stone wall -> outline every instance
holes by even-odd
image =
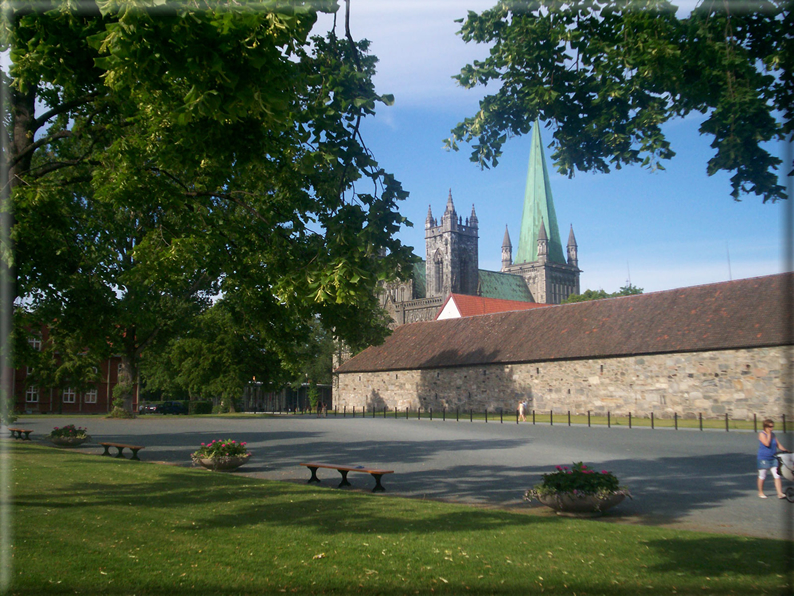
[[[731,419],[752,419],[753,415],[777,418],[785,411],[783,406],[785,359],[793,354],[790,347],[748,349],[519,364],[340,374],[336,407],[417,408],[482,409],[513,411],[521,400],[528,399],[531,410],[584,413],[588,410],[596,414],[610,412],[621,415],[671,417],[676,413],[680,416],[695,417],[701,412],[705,418],[722,417],[727,413]]]

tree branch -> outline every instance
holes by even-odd
[[[46,121],[55,116],[59,115],[72,109],[88,103],[100,94],[96,92],[59,105],[51,109],[40,116],[34,118],[32,122],[33,130],[38,130]]]
[[[49,135],[29,145],[11,161],[8,167],[11,168],[18,164],[25,156],[33,152],[37,149],[54,141],[61,138],[65,138],[73,136],[72,132],[68,130],[63,130],[50,135]]]

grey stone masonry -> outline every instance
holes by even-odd
[[[787,358],[792,359],[792,347],[772,347],[513,364],[495,364],[415,370],[339,373],[337,406],[405,408],[464,409],[513,411],[519,401],[528,400],[531,410],[544,411],[604,414],[608,411],[618,415],[673,417],[674,413],[680,416],[714,418],[728,414],[731,419],[752,419],[753,416],[779,418],[784,412],[784,374]]]
[[[440,223],[433,218],[429,208],[425,226],[426,248],[426,276],[427,298],[437,297],[444,298],[451,293],[458,293],[476,296],[478,284],[478,220],[473,206],[470,218],[464,219],[456,213],[450,190],[445,211]]]

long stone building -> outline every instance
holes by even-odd
[[[571,226],[565,255],[562,247],[539,127],[537,121],[533,129],[518,251],[514,262],[512,245],[507,227],[501,249],[502,266],[500,272],[479,269],[479,221],[473,204],[470,215],[465,218],[456,212],[451,189],[440,221],[434,217],[430,206],[425,222],[426,258],[415,265],[410,279],[404,282],[399,281],[386,285],[380,295],[381,304],[397,325],[432,320],[450,293],[516,301],[558,304],[571,294],[579,293],[578,247]]]
[[[727,415],[734,419],[762,416],[779,417],[793,406],[783,398],[791,374],[794,332],[790,308],[794,286],[794,274],[790,273],[617,298],[399,326],[383,345],[369,348],[336,369],[339,390],[337,406],[408,408],[514,410],[518,401],[528,400],[532,409],[562,413],[603,413],[694,417],[701,412],[706,418]]]

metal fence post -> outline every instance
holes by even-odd
[[[536,422],[535,419],[535,411],[533,408],[532,413],[532,422],[534,426]]]
[[[699,425],[700,431],[703,431],[703,427],[702,414],[703,413],[699,412]]]
[[[674,412],[674,418],[675,430],[678,430],[678,421],[677,412]]]
[[[470,422],[473,422],[473,408],[470,408]]]
[[[433,419],[433,412],[432,408],[433,407],[429,408],[429,418],[431,422]]]
[[[418,412],[417,420],[421,420],[421,407],[419,407],[417,412]]]
[[[504,423],[503,422],[503,409],[504,408],[500,407],[500,424]]]
[[[591,425],[591,413],[588,409],[587,413],[588,427],[592,426]]]
[[[754,432],[758,433],[757,428],[757,415],[755,412],[753,418],[754,428]]]
[[[651,412],[651,429],[654,429],[654,414],[655,413]]]
[[[485,423],[488,423],[488,411],[486,406],[485,411]]]
[[[729,432],[729,417],[727,412],[726,411],[725,418],[725,426],[726,432]]]
[[[611,428],[611,413],[612,412],[608,411],[608,417],[607,415],[608,421],[608,428]]]
[[[445,419],[446,410],[445,405],[442,409],[442,421],[445,421],[446,417]]]
[[[632,427],[632,415],[630,411],[628,414],[628,425],[631,430]]]
[[[570,428],[571,424],[571,414],[569,409],[567,412],[568,421],[568,425]]]
[[[550,426],[553,426],[553,409],[551,409],[550,412]]]

